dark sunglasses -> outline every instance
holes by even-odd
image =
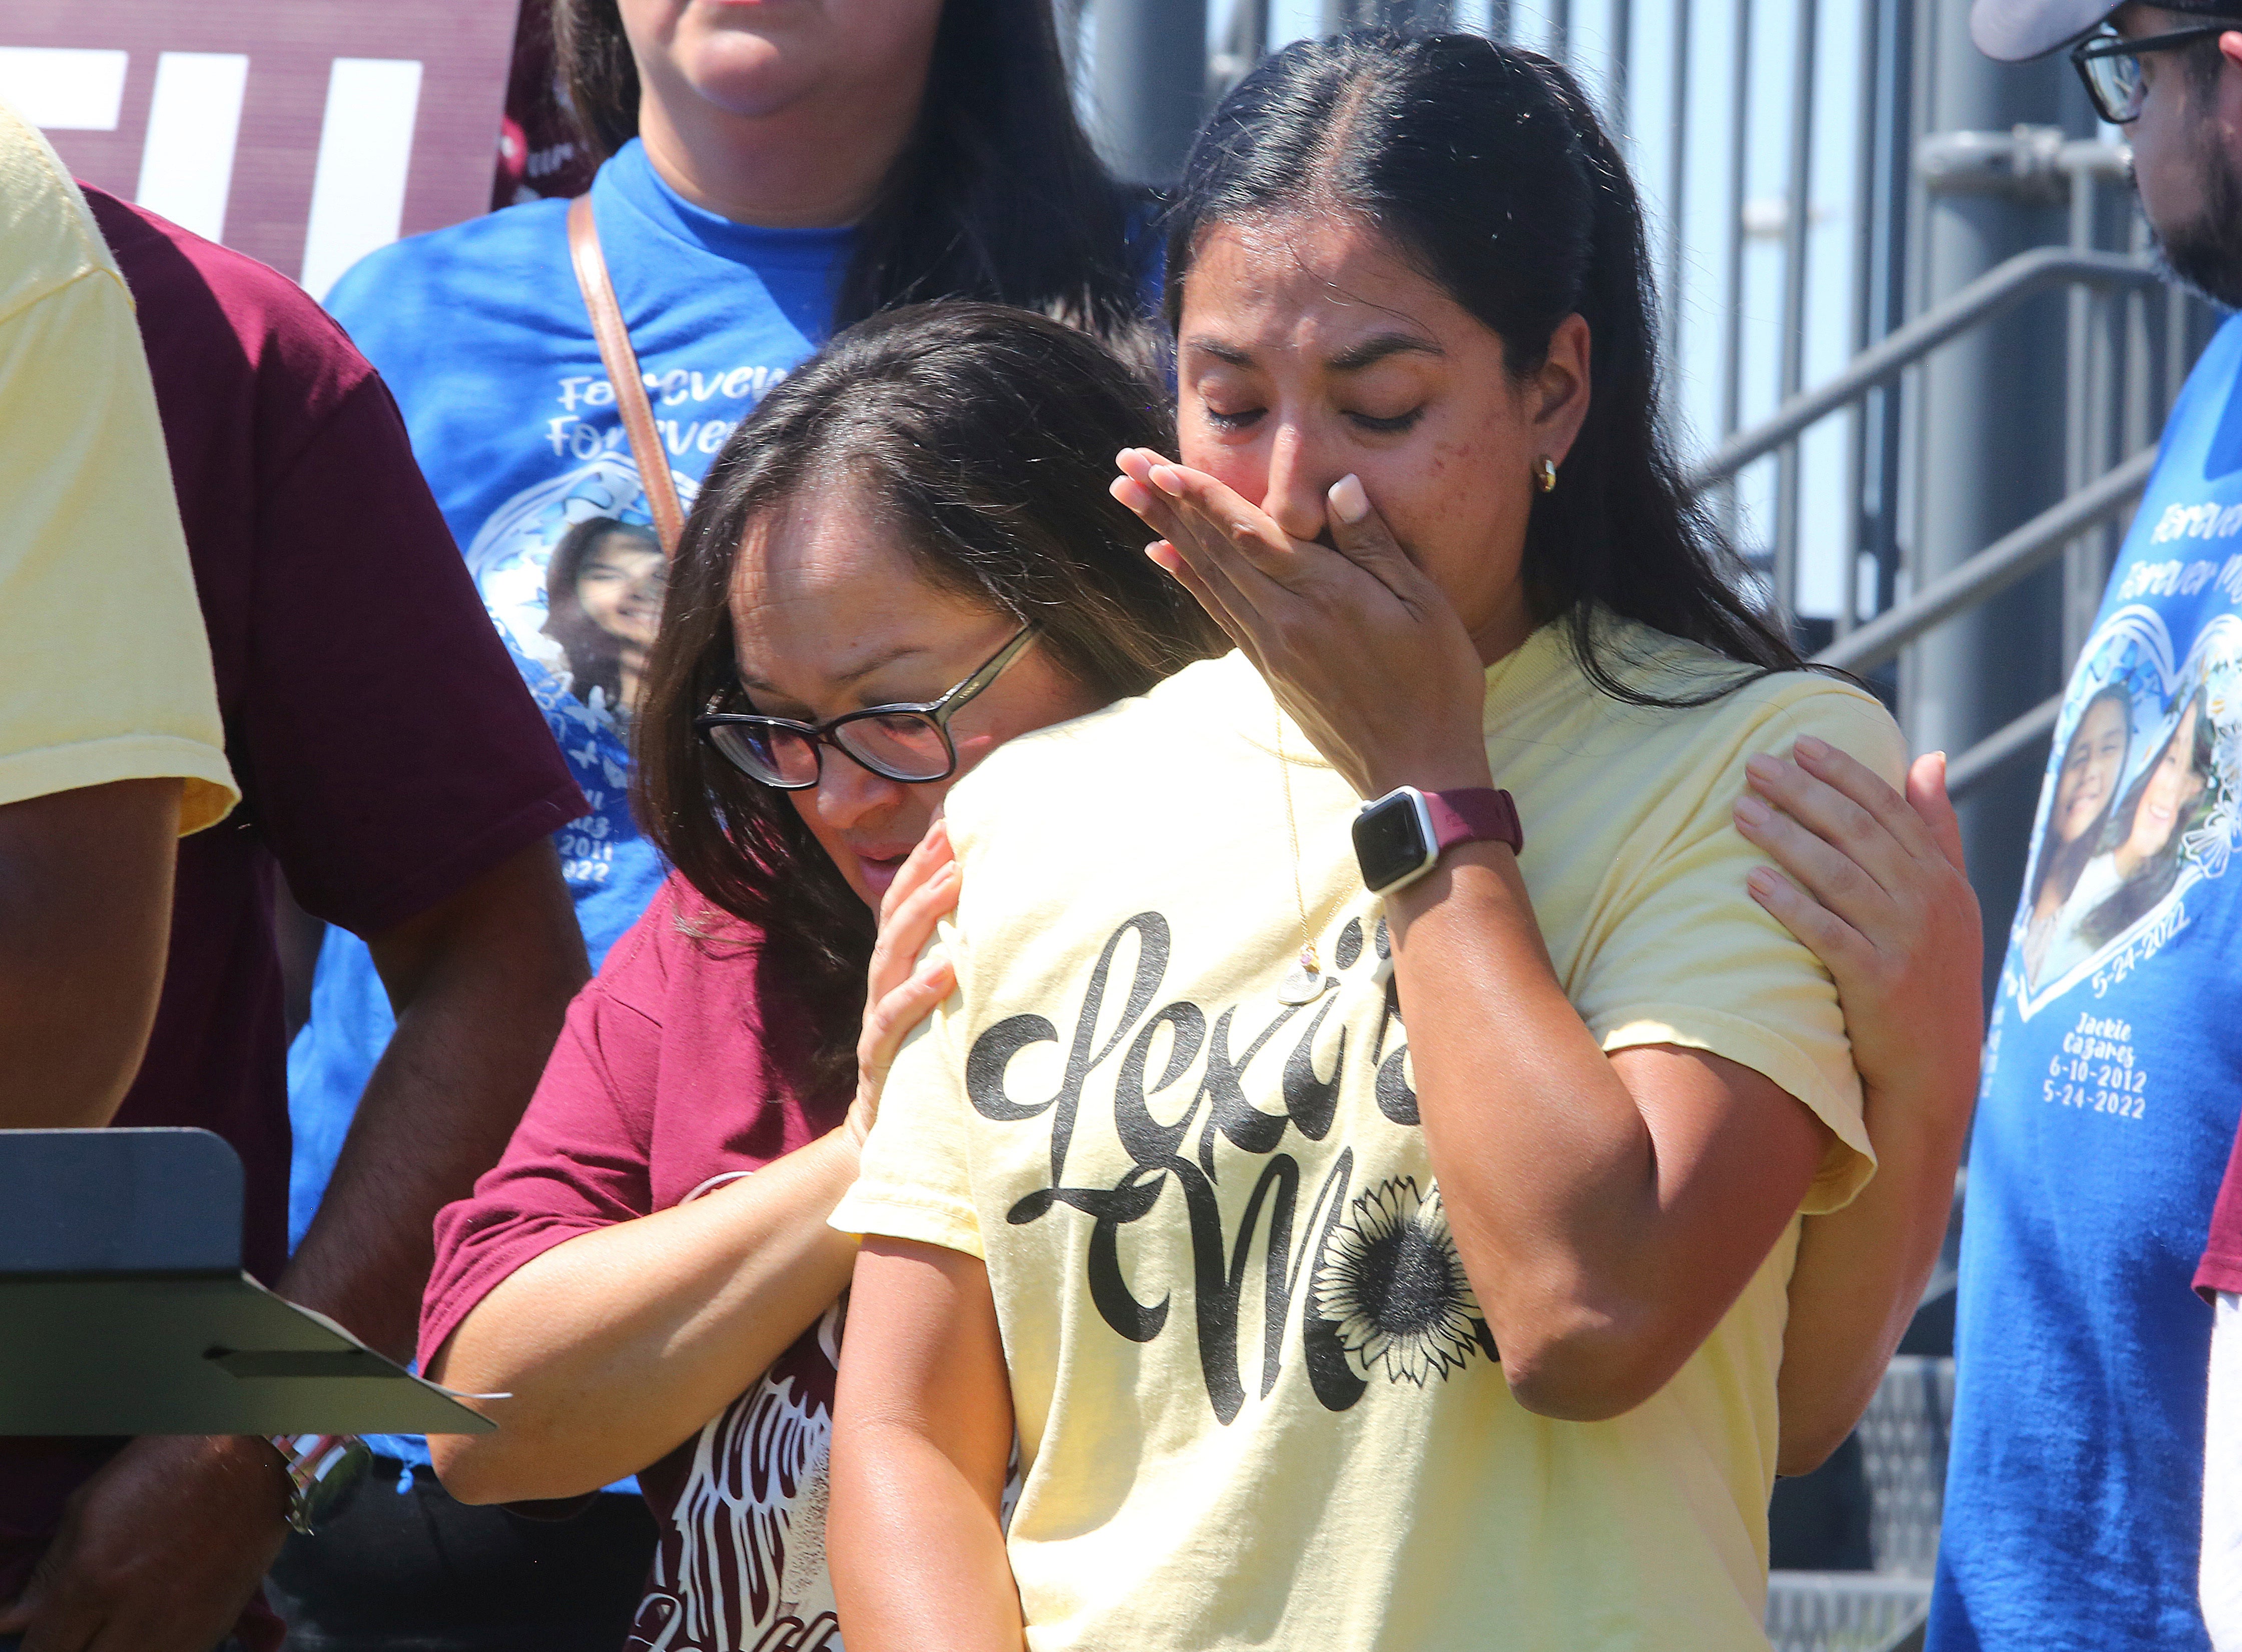
[[[2090,36],[2073,47],[2069,56],[2102,120],[2115,124],[2130,124],[2139,118],[2145,97],[2145,84],[2140,58],[2143,54],[2175,49],[2242,27],[2241,17],[2150,37],[2131,39],[2114,34]]]
[[[958,710],[992,684],[1039,634],[1039,627],[1029,623],[978,668],[932,702],[884,704],[814,723],[757,715],[716,711],[722,695],[715,695],[693,724],[698,735],[742,774],[776,789],[804,789],[817,784],[822,774],[822,747],[830,745],[875,775],[904,783],[929,783],[954,775],[958,761],[948,725]]]

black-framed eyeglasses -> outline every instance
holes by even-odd
[[[829,744],[876,776],[900,782],[925,783],[944,780],[956,772],[958,760],[948,726],[959,709],[991,685],[1040,633],[1033,623],[1023,627],[997,654],[933,702],[883,704],[815,723],[753,714],[720,712],[715,708],[722,695],[715,696],[693,724],[698,735],[742,773],[776,789],[804,789],[816,785],[822,774],[822,747]]]
[[[2172,50],[2242,27],[2242,17],[2232,17],[2159,35],[2131,38],[2111,33],[2090,36],[2073,47],[2069,56],[2102,120],[2115,124],[2129,124],[2138,118],[2144,105],[2146,86],[2139,57],[2147,53]]]

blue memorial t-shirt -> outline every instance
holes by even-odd
[[[2167,425],[2163,451],[2061,706],[2024,886],[1995,1003],[1970,1156],[1960,1279],[1957,1407],[1930,1646],[1940,1652],[2205,1648],[2196,1589],[2210,1313],[2190,1287],[2242,1105],[2242,1023],[2232,994],[2242,979],[2242,872],[2233,866],[2242,775],[2242,318],[2223,326],[2193,371]]]
[[[663,573],[639,474],[568,260],[562,200],[531,203],[391,245],[365,259],[336,285],[326,303],[397,396],[419,460],[479,586],[593,809],[555,840],[594,966],[650,903],[665,874],[628,813],[626,670],[654,632]],[[696,208],[662,183],[635,139],[601,168],[591,191],[603,249],[681,498],[689,508],[700,479],[741,418],[823,339],[852,236],[847,230],[772,231],[740,225]],[[389,1003],[363,941],[331,929],[319,959],[309,1023],[290,1050],[291,1246],[309,1226],[365,1085],[394,1029]],[[404,1442],[384,1439],[379,1447],[426,1461]]]

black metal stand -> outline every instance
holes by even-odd
[[[0,1434],[481,1433],[495,1426],[440,1389],[365,1346],[332,1320],[278,1298],[240,1270],[242,1171],[231,1146],[212,1133],[185,1129],[0,1132]]]

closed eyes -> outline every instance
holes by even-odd
[[[1380,416],[1346,411],[1340,415],[1360,430],[1375,433],[1403,433],[1414,426],[1422,418],[1425,409],[1420,406],[1396,415]],[[1249,428],[1265,414],[1266,409],[1252,408],[1225,413],[1205,407],[1203,411],[1207,420],[1218,430],[1235,433]]]

